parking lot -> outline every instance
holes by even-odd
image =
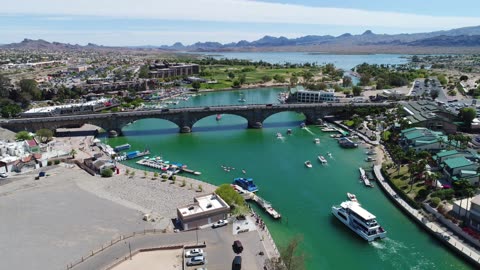
[[[430,78],[427,82],[423,79],[418,79],[414,81],[413,88],[410,94],[411,96],[424,97],[430,97],[432,93],[436,91],[438,94],[437,100],[441,101],[446,102],[448,99],[443,88],[441,84],[438,80],[437,78]]]

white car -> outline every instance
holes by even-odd
[[[0,175],[1,178],[7,178],[8,176],[8,174],[4,172],[1,172]]]
[[[220,220],[218,221],[212,225],[212,228],[216,228],[220,227],[225,226],[229,223],[228,222],[227,220]]]
[[[205,257],[203,256],[195,256],[197,257],[193,257],[189,259],[186,263],[187,266],[197,265],[201,265],[205,264]]]
[[[204,254],[202,249],[192,249],[185,252],[185,257],[190,258],[188,257],[193,257],[200,256]]]

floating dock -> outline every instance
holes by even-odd
[[[258,204],[257,205],[265,210],[265,212],[275,219],[279,219],[281,218],[281,214],[276,211],[269,202],[263,199],[257,195],[252,192],[245,190],[239,186],[234,184],[230,185],[246,200],[251,200]]]
[[[365,171],[364,169],[360,167],[359,169],[360,173],[360,176],[365,185],[365,186],[369,187],[373,187],[373,186],[370,182],[367,176],[366,175]]]

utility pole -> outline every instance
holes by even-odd
[[[198,246],[198,227],[195,232],[196,232],[196,240]]]
[[[131,246],[129,241],[129,248],[130,260],[132,260]]]

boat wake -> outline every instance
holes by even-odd
[[[313,135],[317,135],[311,131],[308,127],[307,127],[302,128],[307,131],[309,133]]]
[[[435,263],[428,258],[424,256],[421,251],[417,251],[415,247],[409,247],[400,241],[396,241],[387,237],[380,241],[374,241],[369,243],[375,248],[376,252],[382,261],[391,263],[391,269],[428,269],[434,267]],[[415,260],[411,260],[411,258],[415,258]]]

